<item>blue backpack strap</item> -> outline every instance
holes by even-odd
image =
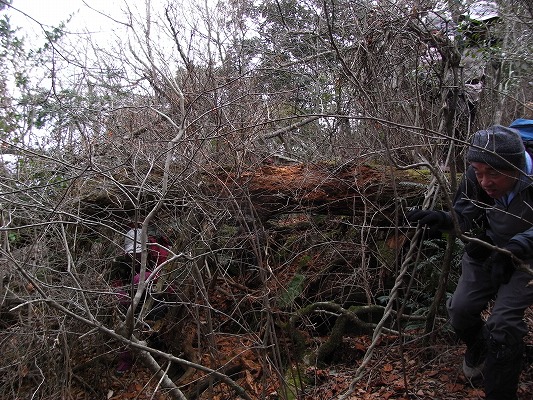
[[[525,142],[533,140],[533,120],[529,119],[517,119],[513,121],[509,127],[517,130],[520,134],[522,138]]]

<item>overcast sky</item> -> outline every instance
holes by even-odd
[[[48,28],[52,26],[58,26],[60,22],[65,21],[72,15],[72,21],[68,24],[68,28],[74,31],[84,31],[87,29],[92,32],[99,32],[110,30],[113,25],[103,14],[107,14],[119,19],[121,16],[121,8],[124,8],[125,0],[50,0],[46,1],[42,0],[14,0],[12,6],[22,12],[12,9],[8,11],[13,26],[24,28],[25,33],[31,36],[32,34],[39,35],[41,30],[39,23],[44,25]]]

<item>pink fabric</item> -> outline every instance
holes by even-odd
[[[139,273],[140,274],[136,274],[133,279],[133,283],[134,285],[138,285],[141,279],[141,274]],[[146,271],[145,274],[145,281],[149,278],[152,272],[150,271]]]
[[[124,282],[116,280],[112,282],[112,286],[120,304],[126,306],[128,306],[130,302],[130,298],[128,286],[126,286]],[[133,284],[138,285],[140,281],[141,274],[136,274],[133,279]],[[152,271],[145,271],[145,281],[151,276]]]
[[[122,350],[119,354],[118,363],[116,371],[117,373],[122,374],[129,370],[132,367],[133,363],[133,357],[132,353],[128,350]]]
[[[153,262],[154,267],[155,267],[166,261],[169,258],[170,252],[161,246],[169,247],[168,239],[161,237],[158,243],[157,238],[150,236],[148,239],[148,250],[150,258]]]

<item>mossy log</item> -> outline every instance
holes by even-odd
[[[316,364],[321,367],[329,363],[335,351],[339,348],[342,343],[346,328],[347,318],[345,315],[340,315],[337,319],[333,327],[330,335],[327,341],[322,344],[318,349],[316,353]]]
[[[384,307],[377,305],[370,305],[352,306],[347,309],[338,304],[331,302],[316,302],[305,307],[297,311],[289,320],[288,327],[291,337],[298,337],[295,333],[296,329],[296,322],[300,319],[313,313],[320,312],[332,312],[338,316],[335,324],[327,341],[322,344],[318,349],[315,355],[315,362],[320,365],[326,364],[334,352],[342,343],[348,324],[352,325],[359,329],[362,333],[371,335],[376,327],[375,323],[365,321],[360,317],[364,315],[383,314]],[[423,320],[424,316],[415,316],[403,315],[401,319],[412,320]],[[397,335],[398,331],[386,328],[381,329],[385,333]],[[393,311],[393,315],[397,314]]]
[[[196,194],[204,201],[209,201],[209,206],[217,205],[231,210],[237,205],[249,215],[265,220],[282,213],[299,212],[310,212],[322,214],[338,214],[360,216],[370,212],[374,219],[391,219],[399,204],[408,205],[417,203],[423,196],[428,180],[428,174],[421,170],[399,170],[387,166],[351,163],[340,166],[322,163],[318,164],[265,165],[239,172],[219,168],[194,175],[202,183],[190,181],[170,185],[164,205],[171,208],[188,203],[181,200],[185,193]],[[140,189],[143,206],[149,209],[151,202],[157,200],[157,188],[161,180],[161,171],[153,171],[145,182],[135,183],[135,174],[119,170],[113,176],[89,175],[80,177],[71,188],[71,198],[84,214],[102,213],[103,208],[111,213],[123,211],[133,206],[126,192],[137,193]]]
[[[327,341],[318,348],[313,360],[319,364],[325,364],[337,348],[341,345],[347,324],[350,323],[354,325],[362,331],[370,335],[375,327],[374,323],[367,322],[361,319],[360,316],[375,313],[383,313],[383,307],[378,305],[360,306],[353,306],[348,309],[343,308],[341,305],[331,302],[315,302],[297,311],[289,320],[288,327],[291,337],[297,337],[294,333],[296,330],[296,322],[300,319],[316,312],[332,312],[338,315],[336,322]],[[385,330],[390,333],[398,333],[389,329]]]

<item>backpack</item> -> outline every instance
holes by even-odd
[[[170,241],[165,236],[159,235],[150,235],[148,238],[148,250],[149,258],[151,262],[153,267],[156,267],[168,259],[170,255],[169,251],[164,248],[170,248]]]
[[[533,120],[529,119],[515,119],[509,127],[515,129],[520,135],[524,143],[527,152],[533,157]]]

